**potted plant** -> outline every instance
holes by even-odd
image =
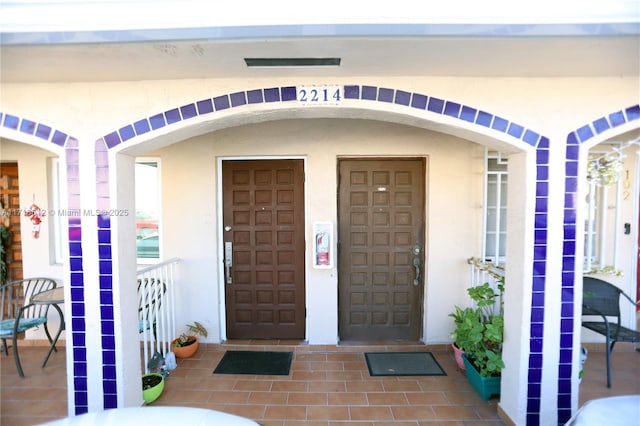
[[[451,336],[454,340],[452,347],[454,352],[454,356],[458,366],[462,370],[466,370],[462,356],[465,352],[465,348],[471,347],[472,341],[470,335],[473,329],[478,322],[478,315],[476,310],[468,307],[464,309],[458,306],[455,306],[455,311],[448,315],[454,319],[455,329]]]
[[[176,357],[181,358],[188,358],[194,355],[198,348],[198,340],[197,336],[200,335],[204,337],[208,337],[208,333],[205,327],[197,321],[192,324],[187,324],[187,332],[182,334],[171,342],[172,350]]]
[[[153,356],[148,363],[150,373],[142,375],[142,383],[143,399],[147,405],[156,400],[163,392],[165,381],[165,373],[162,367],[164,361],[159,352],[155,352]]]
[[[504,319],[502,309],[501,295],[504,289],[504,280],[501,276],[498,282],[497,292],[486,282],[480,286],[469,288],[468,292],[476,307],[463,309],[456,306],[456,311],[451,314],[456,324],[456,329],[453,334],[457,346],[464,351],[463,360],[468,379],[477,392],[486,400],[492,395],[500,394],[501,369],[505,367],[502,358],[502,350]],[[496,298],[500,300],[500,305],[497,313],[495,309]]]

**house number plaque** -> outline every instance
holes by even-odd
[[[340,105],[343,98],[343,86],[339,85],[314,85],[310,86],[296,86],[297,94],[297,99],[299,104],[307,106],[313,106]]]

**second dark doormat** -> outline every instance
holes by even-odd
[[[232,351],[226,351],[224,355],[216,368],[213,372],[215,374],[236,374],[259,375],[287,375],[289,374],[293,353],[289,352]]]
[[[371,376],[432,376],[447,375],[430,352],[380,352],[378,353],[365,353],[368,368]]]

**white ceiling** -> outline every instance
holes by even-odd
[[[640,76],[640,36],[505,37],[402,36],[358,37],[343,36],[223,39],[162,40],[123,42],[41,44],[0,44],[0,78],[2,83],[69,82],[209,78],[261,78],[309,76],[319,77],[326,76],[490,76],[558,77],[571,76]],[[340,57],[340,67],[286,68],[248,68],[243,60],[247,57],[259,58],[318,57]]]

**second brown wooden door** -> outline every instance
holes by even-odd
[[[339,332],[341,340],[418,340],[421,334],[424,279],[424,269],[425,165],[424,159],[346,159],[339,161],[339,219],[338,232],[340,248],[339,253]]]

